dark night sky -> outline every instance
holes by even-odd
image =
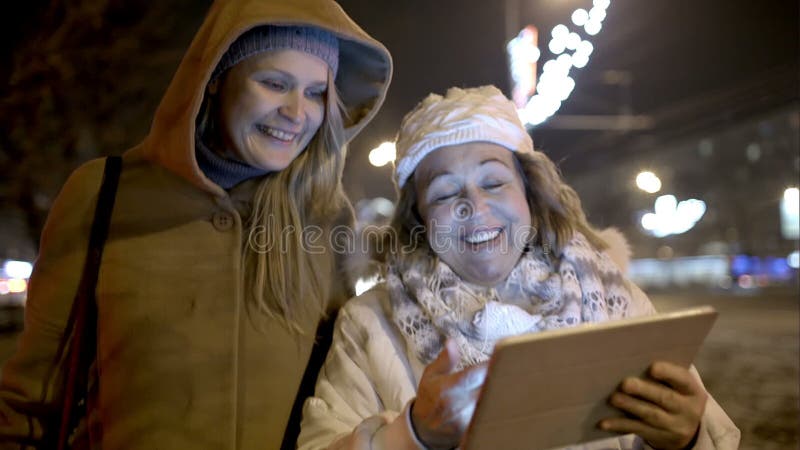
[[[667,126],[678,129],[687,125],[680,122],[709,121],[709,117],[749,113],[797,98],[798,2],[794,0],[612,0],[602,32],[591,38],[595,48],[588,67],[571,73],[578,85],[559,112],[563,114],[616,114],[622,106],[620,88],[603,83],[603,75],[608,70],[627,71],[633,76],[629,94],[631,111],[642,114],[672,114]],[[390,48],[395,62],[394,80],[386,104],[370,127],[351,145],[348,166],[349,181],[348,190],[357,199],[367,194],[392,197],[392,187],[386,182],[390,169],[374,169],[366,162],[369,149],[393,137],[404,113],[429,92],[443,92],[447,87],[493,84],[509,92],[504,45],[508,31],[506,27],[505,1],[491,0],[340,0],[345,10],[366,30]],[[590,0],[517,0],[518,12],[511,15],[519,25],[532,24],[539,28],[543,61],[550,56],[546,48],[550,30],[557,23],[571,24],[568,17],[576,7],[590,8]],[[599,132],[553,130],[545,125],[532,131],[536,145],[557,159],[568,161],[567,168],[578,171],[585,169],[577,156],[597,145]],[[2,79],[6,79],[15,47],[36,29],[46,2],[33,0],[16,5],[19,9],[3,18]],[[200,14],[184,12],[187,27],[196,28]],[[758,82],[772,86],[770,91],[746,89],[742,86]],[[210,1],[197,1],[198,10],[205,10]],[[620,141],[612,139],[607,145],[618,145]],[[705,110],[692,104],[707,104]],[[727,91],[739,92],[738,98]]]
[[[681,99],[737,83],[779,66],[798,67],[798,2],[791,0],[612,0],[603,30],[591,39],[596,47],[590,65],[576,74],[578,87],[561,112],[599,112],[609,107],[603,93],[584,88],[598,84],[604,70],[626,70],[634,73],[634,111],[647,111]],[[360,25],[389,48],[395,60],[394,80],[389,98],[380,117],[381,122],[399,121],[403,113],[428,92],[441,91],[452,85],[467,86],[492,82],[507,91],[508,87],[503,47],[506,34],[504,0],[340,0],[340,4]],[[569,15],[574,8],[591,6],[590,0],[517,0],[520,8],[515,20],[522,25],[530,23],[539,27],[543,60],[549,56],[546,45],[550,30],[557,22],[570,25]],[[47,1],[30,0],[17,5],[14,14],[5,15],[0,28],[3,44],[0,49],[4,72],[10,68],[9,59],[15,48],[36,26]],[[197,1],[198,8],[205,9],[210,1]],[[392,134],[381,126],[374,134]]]
[[[595,49],[587,68],[570,72],[578,85],[559,112],[565,114],[616,114],[621,107],[619,89],[602,83],[604,72],[609,70],[628,71],[633,77],[630,96],[633,113],[657,113],[686,103],[687,112],[677,111],[686,121],[695,120],[693,114],[722,116],[729,112],[727,104],[714,105],[709,96],[721,96],[755,80],[768,81],[775,77],[778,91],[744,96],[749,105],[738,105],[743,115],[797,98],[798,42],[798,2],[791,0],[750,1],[736,0],[612,0],[602,32],[591,38]],[[368,151],[379,143],[392,137],[404,113],[429,92],[441,92],[452,85],[469,86],[492,83],[509,93],[504,46],[506,34],[504,2],[483,0],[397,1],[342,0],[341,4],[363,27],[386,45],[393,54],[396,66],[393,84],[384,108],[373,123],[351,146],[348,171],[359,174],[358,185],[349,186],[354,196],[366,195],[359,186],[380,186],[377,191],[391,198],[391,187],[384,183],[390,172],[389,168],[372,169],[365,162]],[[539,28],[543,61],[551,56],[546,48],[551,28],[561,22],[572,26],[568,17],[575,8],[592,6],[590,0],[519,0],[520,12],[515,18],[520,25],[533,24]],[[571,161],[576,172],[585,169],[572,155],[580,155],[584,145],[595,140],[599,132],[552,130],[545,126],[533,131],[535,144],[555,157]],[[704,110],[692,113],[691,102],[710,105]],[[747,97],[769,97],[766,105],[757,103],[759,99]],[[684,126],[673,121],[671,127]],[[370,197],[378,193],[370,188]]]

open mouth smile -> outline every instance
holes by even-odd
[[[274,128],[261,124],[257,124],[256,127],[258,131],[265,135],[283,142],[288,143],[294,141],[298,134],[299,133],[292,133],[281,130]]]
[[[465,241],[471,244],[479,244],[491,241],[495,239],[499,236],[503,229],[501,228],[492,228],[492,229],[476,231],[469,235],[465,236]]]

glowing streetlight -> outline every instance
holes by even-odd
[[[594,21],[600,23],[605,19],[607,14],[605,8],[594,7],[588,12],[589,17],[589,21]]]
[[[572,68],[581,69],[587,66],[594,48],[589,40],[582,40],[579,34],[575,32],[571,32],[565,24],[558,24],[552,28],[548,48],[555,58],[544,62],[536,89],[536,93],[529,98],[524,106],[517,104],[520,120],[527,125],[535,126],[544,122],[559,110],[562,103],[568,99],[575,87],[575,82],[569,75]],[[592,36],[596,35],[602,30],[602,23],[606,16],[606,10],[610,5],[610,0],[592,0],[592,6],[589,10],[582,8],[574,10],[571,16],[571,21],[577,26],[583,28],[586,33]],[[564,54],[568,50],[573,50],[572,54]]]
[[[574,67],[579,69],[583,68],[588,64],[589,60],[588,56],[582,55],[577,55],[572,57],[572,63]]]
[[[7,284],[8,288],[7,288],[9,293],[24,293],[27,289],[27,284],[26,280],[22,279],[15,279],[17,278],[8,280]]]
[[[800,190],[796,187],[792,187],[785,189],[783,196],[784,201],[787,207],[787,210],[796,214],[800,211]]]
[[[4,265],[3,269],[7,276],[11,278],[25,279],[29,278],[32,272],[33,267],[31,263],[24,261],[7,260]]]
[[[660,180],[653,172],[647,171],[642,171],[637,175],[636,180],[637,187],[642,190],[648,193],[654,193],[658,192],[661,188],[662,184]]]
[[[395,161],[396,155],[396,150],[394,142],[384,142],[376,148],[370,151],[369,156],[369,160],[372,165],[376,167],[381,167],[391,162]]]
[[[800,190],[796,187],[790,187],[785,189],[779,207],[781,222],[781,235],[786,239],[798,239],[800,236]]]
[[[568,29],[565,25],[561,24],[557,24],[552,30],[551,34],[553,38],[562,39],[567,37],[569,33]]]
[[[644,214],[641,218],[641,226],[650,234],[659,238],[674,234],[682,234],[692,229],[695,225],[703,216],[707,208],[704,201],[696,199],[690,199],[678,202],[677,198],[673,195],[664,195],[657,198],[654,205],[654,212]]]
[[[652,231],[658,228],[658,217],[653,213],[647,213],[642,216],[641,221],[642,226],[645,230]]]
[[[598,21],[590,20],[585,24],[584,28],[587,34],[594,36],[595,35],[599,33],[602,28],[602,24]]]
[[[584,9],[581,8],[574,11],[571,17],[574,24],[580,27],[584,26],[589,17],[589,13]]]
[[[557,38],[553,37],[548,45],[548,49],[554,54],[559,54],[563,53],[566,49],[566,42],[562,39]]]
[[[791,268],[796,269],[800,269],[800,252],[796,251],[792,251],[787,257],[787,263]]]
[[[579,45],[582,41],[580,35],[574,32],[572,32],[567,35],[566,40],[566,46],[568,49],[573,50],[577,49]]]
[[[598,8],[606,9],[608,8],[610,4],[610,0],[593,0],[593,5]]]
[[[576,50],[575,54],[578,55],[584,55],[588,58],[591,54],[592,53],[594,48],[591,42],[584,40],[582,41],[581,41]]]

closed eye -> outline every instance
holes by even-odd
[[[325,89],[311,89],[306,91],[306,96],[311,99],[320,99],[324,98],[326,91]]]
[[[454,193],[448,193],[434,196],[434,202],[439,203],[441,203],[449,200],[455,197],[456,197],[457,193],[453,192]]]
[[[277,92],[283,92],[287,90],[287,85],[283,82],[278,80],[270,79],[266,79],[261,81],[262,84],[269,89],[273,90]]]
[[[483,188],[487,190],[495,190],[501,188],[506,185],[506,183],[501,181],[495,181],[491,182],[488,182],[483,185]]]

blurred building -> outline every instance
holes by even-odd
[[[737,121],[727,122],[715,128],[697,131],[685,136],[642,143],[639,149],[601,171],[584,171],[578,176],[567,173],[567,178],[578,191],[592,220],[597,224],[620,226],[634,245],[636,257],[683,256],[710,254],[746,254],[760,256],[784,256],[797,249],[798,238],[782,234],[781,203],[787,188],[797,187],[800,176],[799,132],[800,114],[795,105]],[[680,199],[695,198],[706,203],[706,211],[693,228],[681,234],[657,238],[648,234],[641,225],[641,215],[653,210],[655,197],[669,193]],[[658,175],[662,182],[661,191],[651,194],[640,190],[635,183],[636,174],[646,169]]]

